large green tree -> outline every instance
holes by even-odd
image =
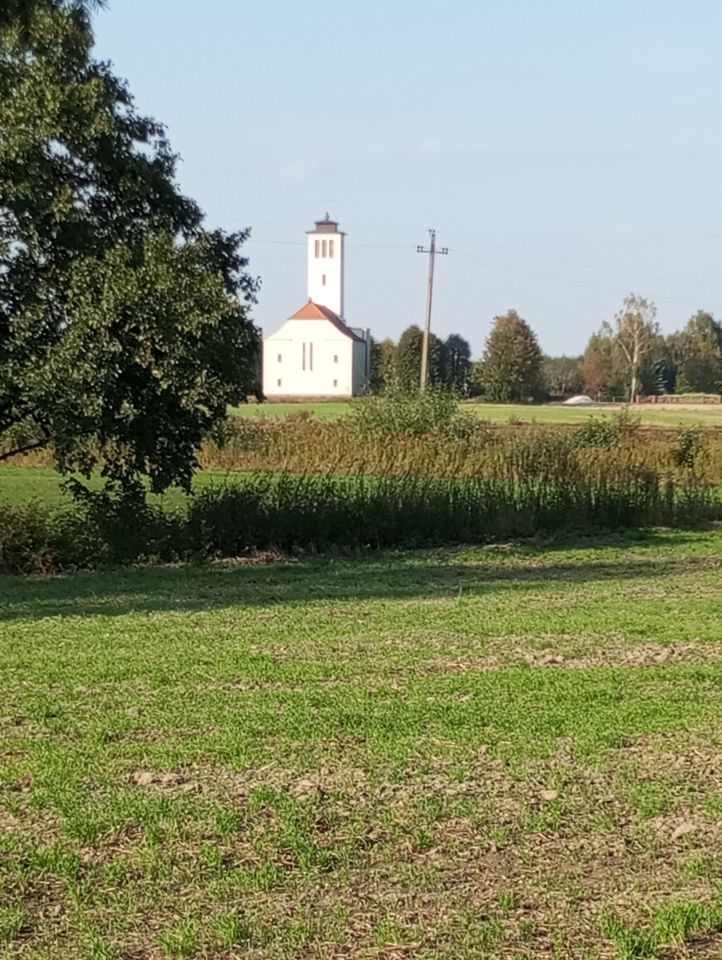
[[[469,343],[458,334],[451,334],[444,343],[445,361],[445,372],[447,385],[456,393],[462,393],[466,392],[471,363],[471,348]]]
[[[624,370],[621,366],[615,350],[612,339],[606,331],[603,329],[591,336],[586,346],[582,361],[583,387],[584,392],[596,400],[608,400],[621,397],[624,392]]]
[[[396,375],[395,371],[396,345],[392,339],[386,337],[382,342],[372,338],[371,347],[371,355],[369,385],[371,392],[378,394],[394,386]]]
[[[490,334],[486,342],[483,360],[483,382],[486,395],[492,400],[498,402],[513,402],[538,398],[542,392],[542,354],[535,335],[527,323],[513,309],[506,314],[496,317]]]
[[[247,313],[257,287],[239,250],[247,235],[205,231],[199,206],[181,194],[175,182],[175,159],[160,123],[139,114],[125,83],[114,76],[109,66],[94,59],[90,4],[71,0],[12,0],[3,4],[0,20],[0,458],[22,449],[49,446],[61,471],[101,469],[107,477],[129,484],[147,475],[154,489],[190,484],[195,449],[227,407],[252,388],[259,336]]]
[[[397,387],[404,392],[411,393],[419,391],[423,334],[418,326],[412,325],[401,334],[396,350],[394,366]],[[446,378],[445,350],[443,342],[434,334],[429,334],[429,364],[428,381],[430,385],[444,386]]]
[[[678,369],[678,392],[715,393],[722,391],[722,326],[710,313],[700,310],[690,319],[682,332],[676,338]]]
[[[542,373],[544,388],[547,395],[554,397],[567,397],[579,393],[583,387],[583,375],[582,358],[565,356],[555,357],[544,356],[542,366]]]

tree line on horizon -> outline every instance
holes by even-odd
[[[481,358],[473,361],[470,343],[457,333],[442,339],[431,332],[429,340],[429,384],[466,396],[484,397],[492,402],[519,402],[571,397],[583,393],[599,401],[622,399],[633,402],[637,397],[671,394],[722,394],[722,324],[705,310],[698,310],[682,329],[666,336],[660,332],[654,302],[630,293],[612,322],[605,322],[590,338],[582,355],[545,356],[530,325],[513,309],[495,318]],[[419,389],[423,332],[415,324],[404,331],[397,342],[389,338],[371,341],[370,391],[377,394],[392,389],[409,393]]]

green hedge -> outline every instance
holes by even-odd
[[[69,508],[54,510],[38,503],[0,507],[0,571],[25,573],[133,562],[161,562],[239,555],[253,549],[326,549],[334,546],[389,547],[451,542],[475,542],[540,534],[607,531],[663,524],[693,523],[720,515],[720,506],[707,487],[690,484],[682,488],[661,480],[654,471],[639,467],[604,467],[602,462],[592,470],[571,472],[566,481],[550,480],[542,470],[524,481],[524,471],[514,468],[507,479],[468,478],[296,476],[288,474],[264,474],[242,477],[223,486],[206,489],[192,498],[185,513],[95,493]]]

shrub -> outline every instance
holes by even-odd
[[[618,437],[614,422],[608,417],[591,417],[574,431],[574,441],[577,446],[584,447],[609,449],[616,445]]]
[[[693,471],[704,453],[706,452],[704,440],[699,429],[692,427],[686,427],[679,432],[675,449],[673,454],[676,465],[684,470]]]
[[[57,570],[58,563],[51,532],[52,516],[48,507],[33,500],[20,505],[0,505],[0,573],[46,574]]]
[[[351,420],[356,433],[361,436],[382,439],[397,436],[421,437],[432,434],[461,438],[469,437],[473,432],[476,422],[471,415],[461,411],[458,399],[450,392],[435,388],[431,388],[423,392],[413,393],[391,390],[380,396],[368,398],[352,407]]]
[[[147,502],[144,489],[139,485],[124,487],[117,484],[108,484],[102,491],[91,491],[75,481],[68,481],[66,485],[72,491],[76,506],[64,513],[55,530],[54,539],[57,550],[66,565],[81,566],[135,562],[162,562],[176,559],[188,549],[185,540],[185,521],[179,514]]]

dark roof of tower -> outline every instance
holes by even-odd
[[[327,212],[325,218],[315,222],[315,229],[307,232],[314,233],[318,232],[323,233],[341,233],[338,229],[338,222],[331,220],[329,215]]]

